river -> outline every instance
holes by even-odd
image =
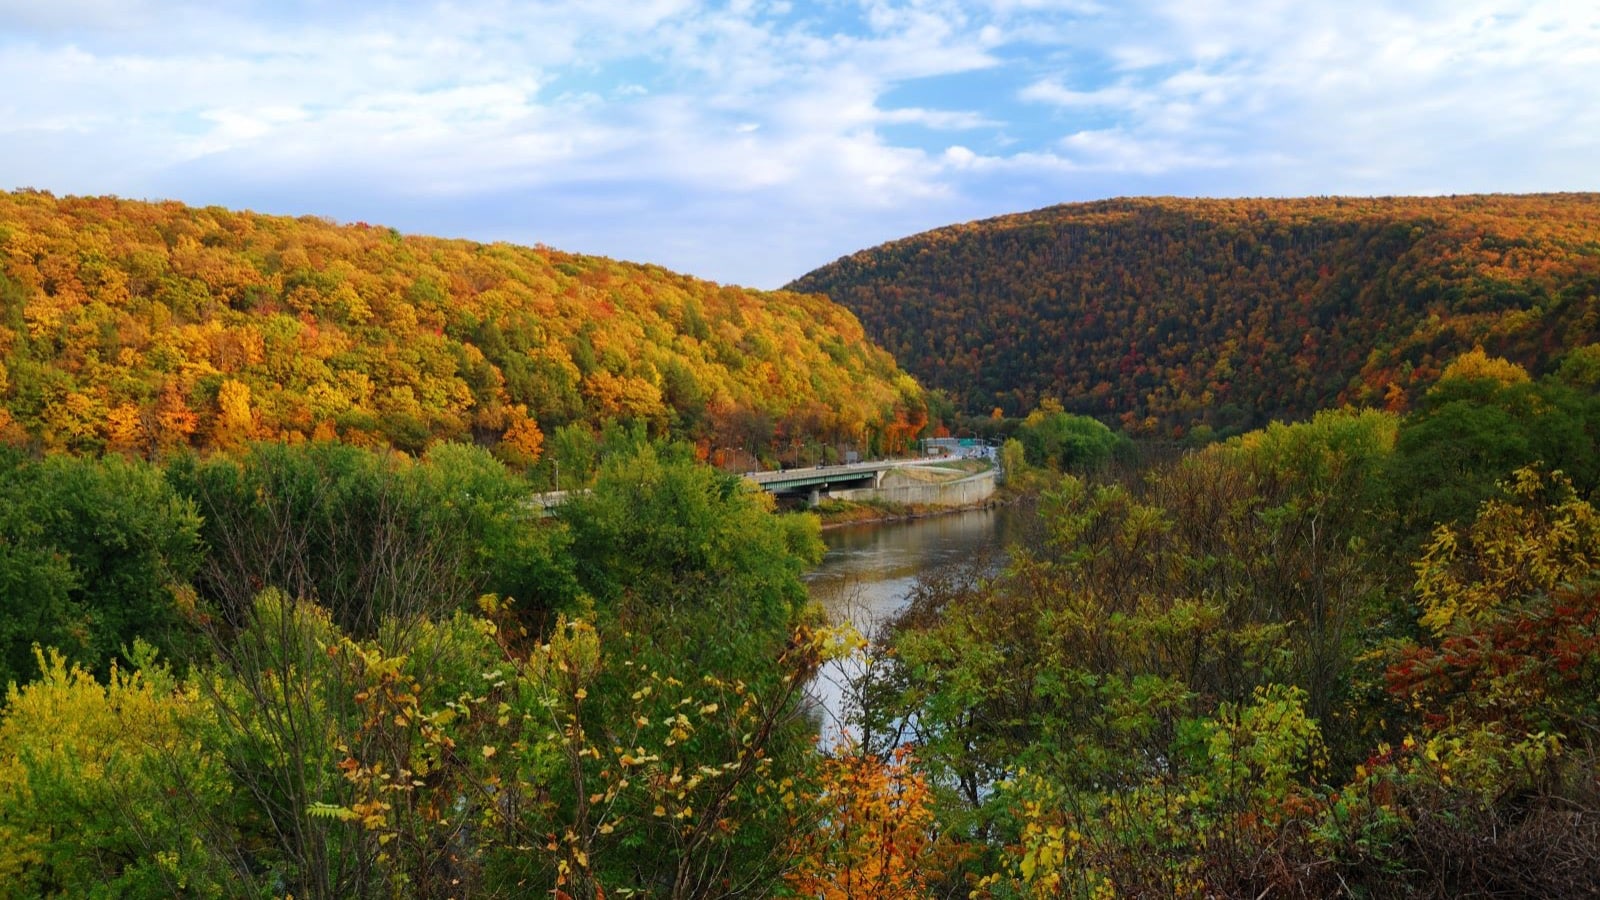
[[[905,521],[847,526],[825,531],[823,537],[829,549],[819,567],[807,575],[808,589],[835,622],[849,621],[866,636],[904,607],[920,574],[982,554],[987,548],[1003,544],[1008,534],[1021,523],[1021,514],[1012,508],[1000,507]],[[823,748],[831,747],[839,738],[845,706],[845,685],[862,670],[860,658],[827,663],[809,689],[818,709]]]

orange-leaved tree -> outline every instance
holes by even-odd
[[[797,828],[794,836],[797,866],[786,881],[801,896],[838,900],[924,898],[939,871],[931,791],[922,772],[917,769],[909,747],[901,746],[889,759],[870,753],[841,752],[823,760],[815,800],[820,814],[816,827]]]

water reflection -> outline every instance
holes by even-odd
[[[820,566],[807,576],[809,591],[835,621],[849,621],[868,637],[905,606],[908,596],[922,573],[982,555],[990,546],[1002,545],[1016,515],[1006,507],[989,510],[975,510],[918,520],[832,529],[823,534],[829,549]],[[864,660],[860,657],[828,663],[810,687],[820,721],[822,747],[832,747],[842,735],[848,683],[861,675]]]

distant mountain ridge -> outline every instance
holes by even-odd
[[[437,440],[474,440],[524,465],[537,457],[545,433],[560,425],[628,421],[702,445],[747,450],[807,440],[901,443],[925,420],[921,388],[866,338],[856,317],[824,298],[717,285],[654,267],[529,247],[401,235],[392,229],[110,198],[58,198],[40,191],[0,192],[0,441],[48,450],[156,455],[185,447],[227,449],[255,439],[332,439],[417,452]]]
[[[1338,402],[1404,407],[1408,395],[1429,384],[1452,357],[1478,344],[1540,373],[1560,351],[1600,340],[1600,193],[1437,197],[1266,199],[1124,199],[1065,205],[942,228],[852,254],[801,277],[786,289],[825,294],[857,313],[869,333],[927,386],[942,388],[970,412],[1023,411],[1047,396],[1057,396],[1069,411],[1090,414],[1152,435],[1177,435],[1201,423],[1228,432],[1280,417],[1303,417]]]

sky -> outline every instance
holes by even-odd
[[[1600,3],[1593,0],[1012,0],[543,0],[539,2],[360,2],[356,0],[0,0],[0,189],[32,187],[63,195],[113,195],[386,225],[411,233],[532,244],[650,263],[713,280],[773,289],[842,255],[930,228],[1060,203],[1123,196],[1288,196],[1600,190]]]

